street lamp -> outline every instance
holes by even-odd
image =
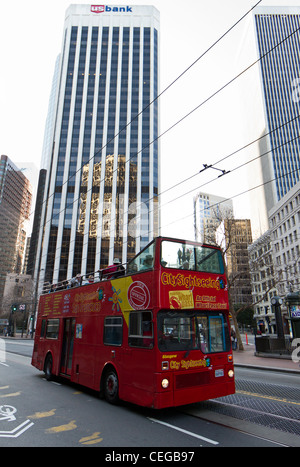
[[[278,338],[280,338],[284,339],[284,332],[282,319],[281,310],[281,306],[283,302],[283,300],[278,296],[273,296],[271,300],[272,308],[274,308],[275,319],[276,321],[277,334]]]
[[[272,305],[276,306],[277,305],[282,305],[283,301],[280,297],[275,296],[273,297],[272,297],[271,301]]]

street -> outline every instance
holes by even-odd
[[[6,349],[5,358],[0,358],[0,447],[31,446],[45,446],[49,447],[64,446],[97,446],[114,449],[114,457],[118,454],[118,448],[152,448],[146,456],[156,448],[169,448],[172,452],[180,446],[181,456],[192,456],[191,452],[196,452],[198,447],[257,447],[300,446],[300,386],[299,375],[242,368],[236,368],[236,382],[237,390],[235,395],[182,407],[156,411],[124,403],[117,406],[113,406],[100,399],[95,392],[61,380],[47,382],[43,374],[30,365],[33,340],[7,340],[5,342]],[[192,459],[180,457],[182,461],[196,461],[196,456]],[[156,454],[152,454],[151,461],[158,461]]]

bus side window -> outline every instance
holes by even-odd
[[[103,343],[107,345],[111,345],[120,346],[122,345],[123,331],[123,318],[121,317],[106,317],[104,321],[104,326]]]
[[[49,319],[47,322],[46,334],[46,338],[55,339],[59,338],[58,337],[59,327],[59,319]]]
[[[141,312],[131,312],[129,318],[129,331],[128,342],[130,346],[134,347],[153,348],[153,332],[152,313],[148,311],[143,311]]]
[[[45,337],[46,323],[46,319],[43,319],[41,325],[41,330],[40,337],[43,338]]]

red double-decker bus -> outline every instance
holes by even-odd
[[[235,393],[234,371],[230,337],[227,284],[221,252],[218,248],[193,242],[168,238],[158,237],[127,264],[126,270],[118,270],[105,275],[105,271],[91,283],[41,295],[39,305],[32,361],[32,365],[45,372],[47,380],[57,375],[98,391],[111,403],[117,402],[119,398],[142,406],[162,408],[187,404]]]

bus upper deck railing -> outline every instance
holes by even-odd
[[[114,279],[125,275],[125,268],[123,264],[118,264],[90,273],[82,275],[78,273],[75,277],[61,281],[55,284],[50,284],[48,281],[43,284],[42,294],[45,294],[81,286],[88,285],[93,283],[98,282]]]
[[[132,274],[141,273],[154,268],[154,258],[156,254],[160,259],[161,266],[167,268],[192,271],[194,273],[203,273],[224,274],[224,262],[219,248],[207,245],[195,245],[189,242],[174,239],[170,240],[161,238],[160,243],[157,244],[155,239],[151,242],[133,258],[127,263],[121,264],[118,258],[114,259],[113,264],[105,268],[92,273],[82,275],[80,274],[70,279],[64,280],[56,284],[44,283],[42,294],[70,288],[119,277],[125,274],[125,267],[127,274]],[[156,244],[161,250],[156,252]]]

